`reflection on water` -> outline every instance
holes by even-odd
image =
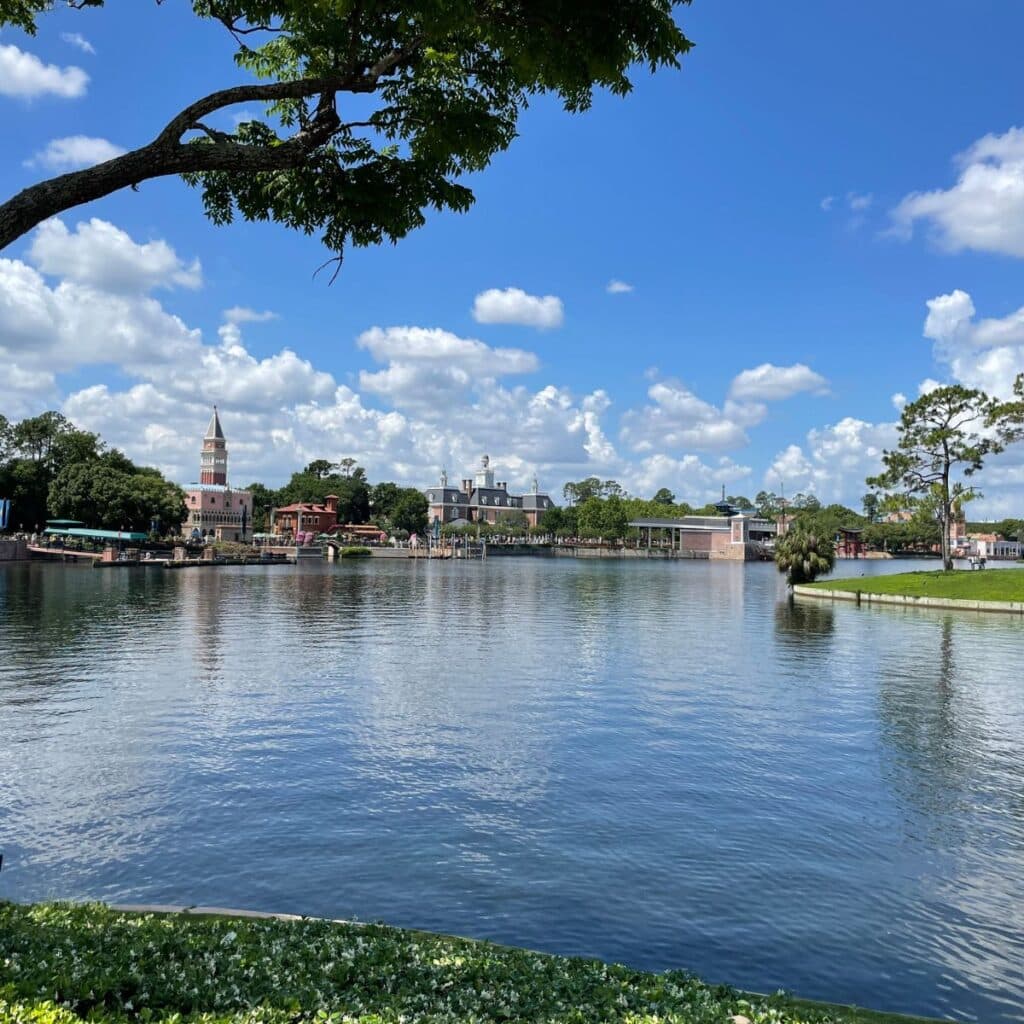
[[[660,968],[674,966],[763,991],[783,986],[809,995],[985,1021],[1016,1020],[1024,997],[1024,943],[1015,912],[1024,902],[1024,624],[1009,618],[789,601],[770,565],[633,564],[494,559],[483,563],[318,565],[207,572],[93,571],[61,566],[9,565],[0,571],[0,898],[76,897],[249,906],[387,921]],[[847,574],[895,571],[898,563],[843,565]]]

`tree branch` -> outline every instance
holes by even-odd
[[[61,175],[27,188],[0,206],[0,251],[49,217],[150,179],[171,175],[210,171],[251,172],[290,169],[301,166],[312,151],[325,144],[343,127],[333,101],[337,92],[373,92],[381,78],[408,61],[424,41],[420,35],[405,48],[393,50],[367,70],[341,72],[337,74],[272,83],[250,83],[216,91],[192,103],[174,116],[150,144],[89,168]],[[271,146],[244,145],[229,141],[233,137],[203,125],[202,117],[241,102],[308,98],[320,96],[313,119],[288,140]],[[181,144],[182,136],[192,129],[204,132],[211,141]]]

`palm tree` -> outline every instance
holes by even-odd
[[[834,544],[832,539],[794,527],[776,542],[775,561],[779,571],[787,574],[787,581],[790,586],[811,582],[820,575],[827,573],[833,568],[835,560]]]

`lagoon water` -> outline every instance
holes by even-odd
[[[223,905],[382,921],[655,968],[684,967],[717,982],[987,1023],[1022,1019],[1024,996],[1024,622],[1009,617],[788,602],[772,565],[505,559],[469,563],[370,562],[212,571],[107,571],[31,563],[0,568],[0,899],[99,898],[109,901]],[[855,562],[839,572],[897,571],[901,564]]]

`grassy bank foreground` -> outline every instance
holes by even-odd
[[[1009,601],[1024,602],[1024,569],[928,571],[869,577],[859,577],[821,581],[808,585],[811,589],[833,590],[914,597],[927,597],[972,600]]]
[[[590,960],[563,958],[467,940],[372,925],[360,926],[313,920],[294,921],[118,912],[100,905],[53,904],[25,906],[0,903],[0,1023],[14,1024],[76,1024],[80,1021],[273,1024],[309,1021],[319,1024],[412,1024],[416,1022],[506,1022],[518,1020],[568,1024],[596,1022],[706,1024],[812,1024],[906,1024],[912,1019],[791,999],[745,995],[725,987],[707,985],[683,973],[652,974]]]

